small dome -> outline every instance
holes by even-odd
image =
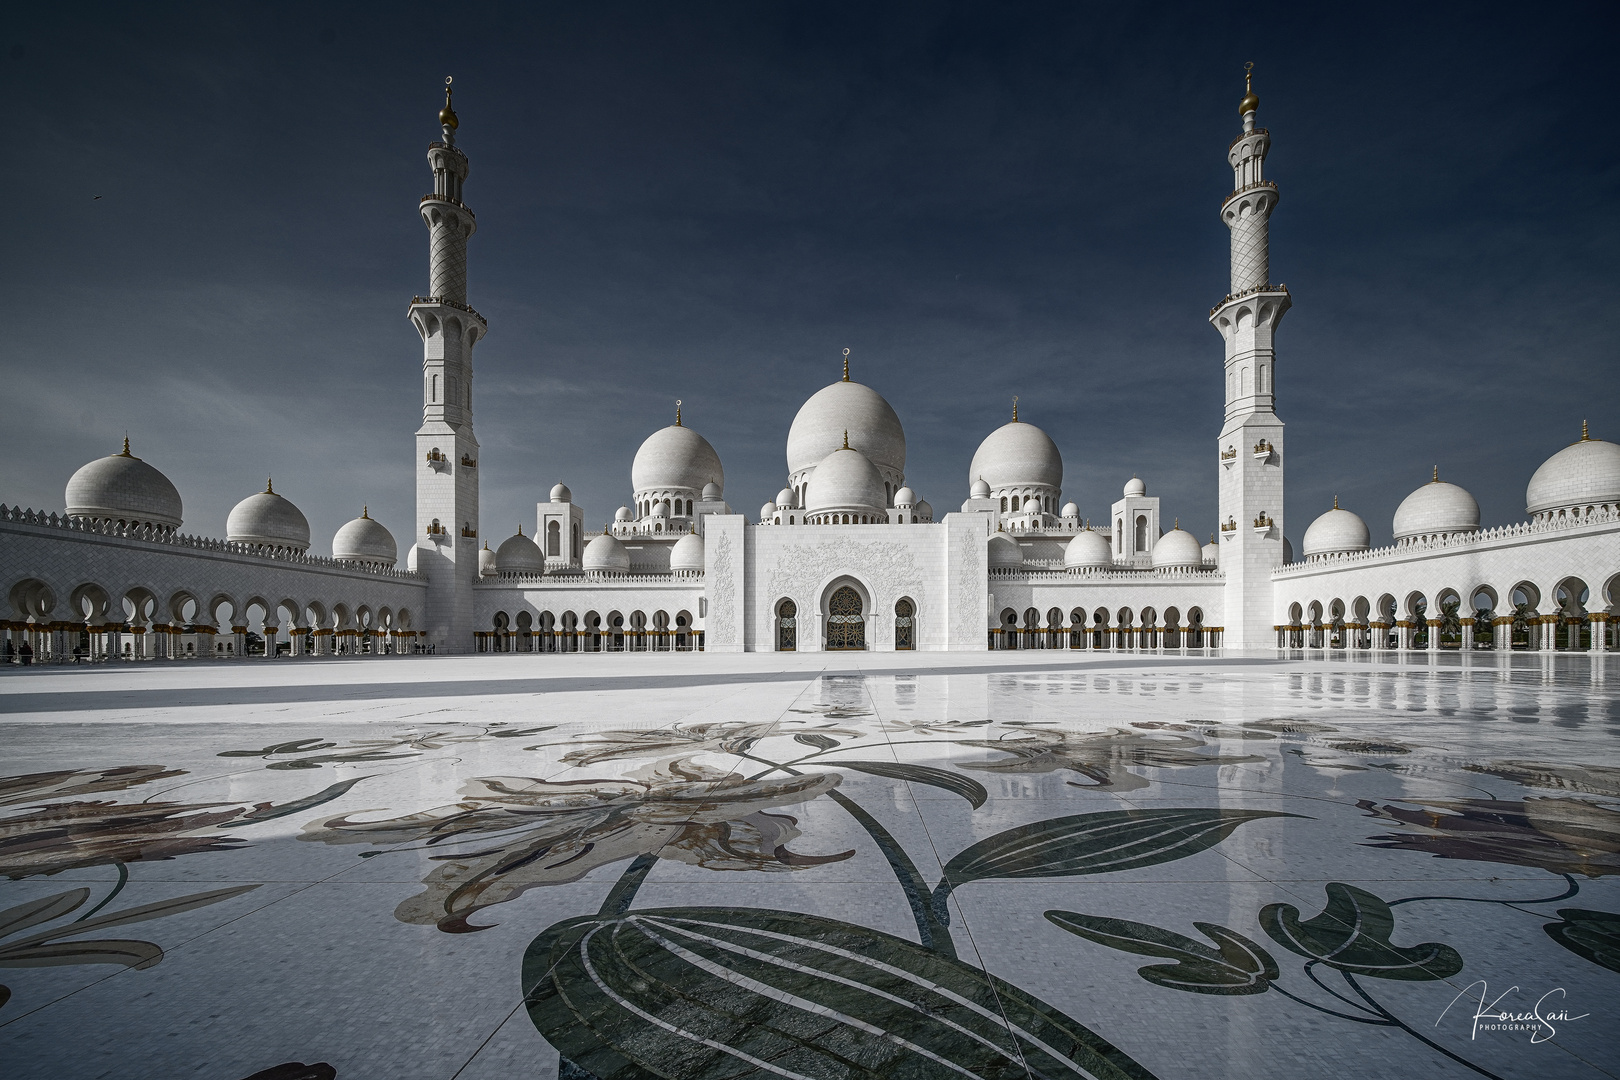
[[[1218,566],[1220,553],[1219,546],[1212,536],[1210,542],[1202,547],[1202,561],[1207,566]]]
[[[650,510],[649,517],[657,519],[664,519],[669,516],[669,512],[665,507],[663,502],[659,500],[655,500]]]
[[[1471,494],[1459,486],[1438,480],[1437,470],[1436,478],[1408,496],[1398,507],[1393,520],[1394,538],[1398,541],[1417,536],[1445,535],[1478,531],[1480,514],[1477,502]]]
[[[628,506],[620,506],[615,513],[615,522],[621,523],[633,521],[633,516],[632,512]]]
[[[1004,534],[998,533],[991,536],[989,542],[988,559],[989,569],[1013,569],[1021,567],[1023,563],[1023,553],[1019,544]]]
[[[1545,461],[1532,476],[1526,491],[1526,513],[1531,516],[1550,510],[1599,504],[1620,502],[1620,445],[1584,437],[1583,423],[1583,439],[1561,450]]]
[[[570,503],[572,498],[571,491],[566,484],[558,483],[551,488],[550,495],[550,501],[554,503]]]
[[[700,498],[704,501],[720,501],[723,497],[723,490],[721,484],[712,482],[703,486]]]
[[[1063,505],[1061,509],[1061,516],[1064,518],[1079,518],[1079,509],[1076,503],[1071,501]]]
[[[583,569],[588,572],[611,573],[627,573],[630,567],[630,555],[624,544],[612,535],[604,534],[595,537],[585,548],[582,561]]]
[[[699,534],[689,533],[676,542],[671,549],[670,562],[671,570],[678,573],[700,572],[704,570],[704,542]]]
[[[933,519],[933,510],[931,504],[925,500],[920,500],[914,505],[913,512],[915,517],[925,522],[931,522]]]
[[[496,569],[501,574],[542,574],[545,568],[545,558],[538,544],[531,538],[522,534],[520,527],[518,532],[501,543],[496,552]]]
[[[497,574],[497,553],[489,549],[487,542],[479,554],[479,576],[491,576]]]
[[[397,563],[397,544],[390,532],[380,522],[369,518],[368,507],[360,517],[346,523],[335,533],[332,544],[333,558],[340,561],[392,567]]]
[[[903,486],[894,493],[893,503],[896,508],[911,508],[915,506],[916,500],[915,492],[908,486]]]
[[[1146,494],[1146,486],[1144,481],[1134,476],[1124,487],[1123,492],[1124,497],[1143,496]]]
[[[796,498],[792,488],[783,488],[778,492],[774,501],[779,509],[789,509],[796,508]]]
[[[1334,508],[1319,516],[1308,528],[1302,539],[1303,554],[1308,558],[1315,555],[1365,551],[1370,548],[1370,532],[1365,522],[1355,513],[1339,508],[1335,499]]]
[[[1191,534],[1178,528],[1174,528],[1159,538],[1152,548],[1152,564],[1154,568],[1198,567],[1202,565],[1203,559],[1202,548]]]
[[[66,517],[156,526],[165,529],[176,529],[182,524],[182,501],[176,488],[160,471],[130,454],[126,438],[123,453],[95,460],[77,470],[67,484],[65,495]]]
[[[1064,564],[1066,568],[1085,568],[1108,567],[1113,563],[1109,539],[1102,534],[1088,529],[1077,534],[1070,540],[1065,549]]]
[[[991,497],[991,490],[989,485],[982,477],[975,480],[970,489],[970,498],[977,499],[987,499]]]
[[[790,476],[817,466],[831,454],[846,445],[864,453],[873,464],[898,476],[903,476],[906,459],[906,446],[903,428],[893,409],[883,397],[866,385],[842,380],[823,388],[806,401],[793,420],[787,440],[787,463]]]
[[[760,517],[762,521],[768,520],[774,516],[778,509],[777,504],[773,501],[768,501],[762,505],[760,512]]]
[[[723,470],[719,457],[707,440],[692,429],[677,425],[673,425],[655,432],[644,441],[634,457],[632,468],[632,486],[635,491],[682,489],[698,491],[711,484],[723,486]]]
[[[227,539],[237,543],[306,551],[310,544],[310,530],[307,520],[294,504],[274,492],[272,486],[267,483],[267,490],[250,496],[237,504],[229,514],[226,527]]]
[[[984,479],[991,489],[1031,486],[1061,488],[1063,474],[1063,462],[1055,443],[1044,431],[1032,424],[1013,421],[995,430],[983,440],[973,458],[969,470],[970,479]]]
[[[882,510],[886,504],[884,481],[873,463],[861,452],[851,449],[840,449],[831,453],[817,465],[809,484],[806,509],[811,512],[830,510]]]

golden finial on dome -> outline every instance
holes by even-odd
[[[1013,398],[1012,422],[1016,423],[1019,422],[1018,417],[1018,395],[1014,395]]]
[[[1436,464],[1433,469],[1432,482],[1437,483],[1439,482],[1438,471],[1438,465]]]
[[[1178,517],[1174,519],[1173,530],[1179,530],[1179,519]]]
[[[451,101],[452,93],[452,76],[446,76],[445,82],[446,98],[445,105],[439,115],[441,125],[452,130],[457,129],[459,125],[458,118],[452,107]]]
[[[1588,421],[1583,418],[1582,425],[1582,429],[1581,442],[1590,441],[1590,438],[1588,428]]]
[[[266,494],[274,494],[272,478],[267,477],[267,481]]]
[[[369,512],[368,514],[369,506],[363,505],[362,519],[369,519]]]
[[[848,431],[846,428],[843,434],[843,449],[849,450]]]
[[[846,382],[850,382],[849,367],[849,362],[850,348],[843,348],[843,376],[842,381]]]
[[[1249,113],[1256,111],[1259,104],[1259,99],[1252,89],[1252,70],[1254,66],[1253,61],[1245,63],[1245,71],[1246,93],[1239,106],[1240,116]]]
[[[517,536],[523,536],[521,522],[517,525]],[[486,545],[487,547],[487,540]]]
[[[123,448],[120,456],[128,457],[132,457],[129,438],[127,432],[123,440]]]
[[[1333,500],[1333,509],[1336,510],[1340,509],[1338,499],[1338,497],[1335,493]]]
[[[682,419],[681,408],[683,403],[681,399],[677,399],[676,404],[676,417],[675,426],[680,427],[682,426]]]

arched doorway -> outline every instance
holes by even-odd
[[[782,599],[777,608],[777,651],[796,651],[796,604],[790,599]]]
[[[828,600],[828,622],[827,649],[831,651],[844,650],[862,650],[866,649],[865,632],[865,622],[861,597],[852,586],[840,586]]]
[[[915,649],[914,624],[914,606],[908,598],[902,598],[896,603],[895,616],[894,646],[897,651],[909,651]]]

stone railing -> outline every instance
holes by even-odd
[[[430,193],[423,196],[419,203],[438,202],[445,203],[456,207],[475,219],[474,212],[463,203],[448,196],[436,193]]]
[[[1245,131],[1232,140],[1229,144],[1229,151],[1239,143],[1245,139],[1257,136],[1265,136],[1269,138],[1269,129],[1257,127],[1249,131]]]
[[[1223,205],[1239,195],[1255,190],[1266,189],[1274,192],[1278,189],[1275,181],[1263,180],[1254,182],[1232,191],[1223,201]]]
[[[487,320],[471,306],[444,297],[428,296],[412,296],[411,305],[441,305],[465,312],[472,315],[487,325]]]
[[[1212,318],[1221,308],[1234,301],[1249,296],[1261,293],[1274,293],[1279,292],[1292,298],[1286,284],[1267,284],[1249,288],[1236,293],[1229,294],[1221,301],[1211,308],[1209,313]]]
[[[1411,556],[1437,552],[1462,551],[1488,545],[1550,534],[1567,532],[1592,526],[1612,525],[1620,521],[1620,513],[1605,509],[1583,517],[1524,522],[1426,539],[1415,539],[1365,551],[1315,555],[1272,571],[1273,579],[1312,574],[1326,568],[1337,569],[1368,562],[1395,561]]]
[[[1162,581],[1176,581],[1209,583],[1224,580],[1218,568],[1184,568],[1172,568],[1124,570],[1120,569],[1025,569],[1017,568],[991,569],[990,576],[995,579],[1012,579],[1035,582],[1103,582],[1140,584]]]
[[[165,547],[219,553],[285,564],[322,567],[383,578],[422,583],[426,579],[417,572],[383,567],[372,564],[346,561],[284,549],[184,534],[154,527],[130,526],[65,516],[0,504],[0,523],[16,523],[125,541],[136,541]]]

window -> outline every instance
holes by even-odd
[[[555,557],[560,555],[560,523],[554,520],[547,524],[547,555]]]
[[[777,607],[777,651],[796,651],[796,606],[791,599],[783,599]]]
[[[903,598],[897,602],[895,609],[895,633],[894,646],[897,651],[914,650],[914,607],[909,599]]]
[[[1002,512],[1006,512],[1008,509],[1008,500],[1004,495],[1000,500],[1000,508]]]
[[[1019,509],[1020,503],[1020,497],[1014,494],[1011,498],[1011,510],[1015,512]]]
[[[859,595],[852,587],[845,585],[835,591],[829,601],[827,649],[832,650],[865,650],[863,605]]]
[[[579,523],[575,522],[572,526],[572,557],[576,559],[580,558],[581,552],[581,533]]]
[[[1135,552],[1140,553],[1148,549],[1148,519],[1146,515],[1138,515],[1135,524]]]

